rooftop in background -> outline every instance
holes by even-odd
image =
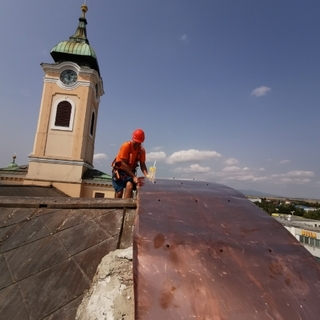
[[[16,197],[14,196],[23,197],[68,197],[64,193],[52,187],[31,186],[25,185],[18,186],[16,185],[1,185],[0,183],[0,197],[4,196],[9,197]]]
[[[25,165],[18,166],[15,162],[15,157],[13,157],[13,161],[5,168],[0,168],[0,188],[0,196],[13,196],[54,197],[66,197],[67,195],[57,189],[53,187],[49,187],[30,185],[23,185],[23,180],[27,174],[29,166]],[[96,169],[87,169],[84,173],[82,177],[83,182],[88,183],[98,183],[102,185],[111,185],[112,181],[112,176],[106,173]]]
[[[272,216],[278,221],[285,226],[292,227],[302,228],[307,229],[311,231],[315,231],[320,232],[320,220],[307,219],[299,216],[282,214],[273,214]]]

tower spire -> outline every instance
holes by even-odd
[[[88,41],[86,29],[87,21],[85,15],[88,10],[88,8],[86,4],[81,5],[82,15],[79,19],[79,24],[74,35],[68,38],[79,43],[82,42],[89,44],[89,39]]]
[[[82,14],[82,18],[85,18],[85,15],[88,10],[88,8],[86,4],[86,0],[85,0],[83,5],[81,6]]]
[[[76,63],[80,66],[88,66],[96,71],[100,74],[97,57],[93,49],[90,45],[87,35],[86,24],[87,26],[86,13],[88,9],[86,2],[81,6],[82,15],[79,19],[79,23],[77,28],[74,34],[68,40],[60,42],[51,50],[51,55],[55,62],[71,61]]]

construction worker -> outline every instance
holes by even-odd
[[[131,198],[134,190],[136,190],[136,186],[143,184],[143,178],[137,178],[136,173],[137,168],[140,164],[140,168],[145,177],[148,177],[148,171],[145,163],[146,161],[146,154],[145,149],[141,146],[145,139],[145,132],[141,129],[137,129],[133,132],[131,141],[124,142],[121,146],[117,156],[114,160],[112,164],[113,169],[112,172],[112,180],[113,186],[115,190],[115,198],[123,198],[123,190],[125,190],[124,198]]]

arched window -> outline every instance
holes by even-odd
[[[91,117],[90,131],[90,135],[93,136],[94,134],[95,118],[95,113],[93,110]]]
[[[51,125],[51,129],[58,130],[67,131],[71,131],[73,130],[73,126],[75,114],[76,110],[75,109],[76,107],[73,101],[67,97],[58,100],[54,103],[52,108],[51,115],[51,119],[50,121]]]
[[[70,121],[72,108],[71,104],[67,101],[61,101],[57,106],[55,121],[54,125],[60,127],[65,127],[69,128],[70,126]]]

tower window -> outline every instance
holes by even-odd
[[[71,104],[67,101],[63,101],[58,104],[56,114],[55,122],[55,126],[64,127],[69,127],[70,125],[70,121],[72,108]]]
[[[58,130],[67,131],[71,131],[73,130],[73,126],[75,114],[76,110],[75,109],[76,107],[73,101],[67,97],[58,100],[53,104],[51,114],[51,129]]]
[[[96,98],[100,97],[99,96],[98,89],[98,84],[95,85]]]
[[[93,110],[91,117],[90,131],[90,135],[93,136],[94,134],[95,118],[95,114]]]

